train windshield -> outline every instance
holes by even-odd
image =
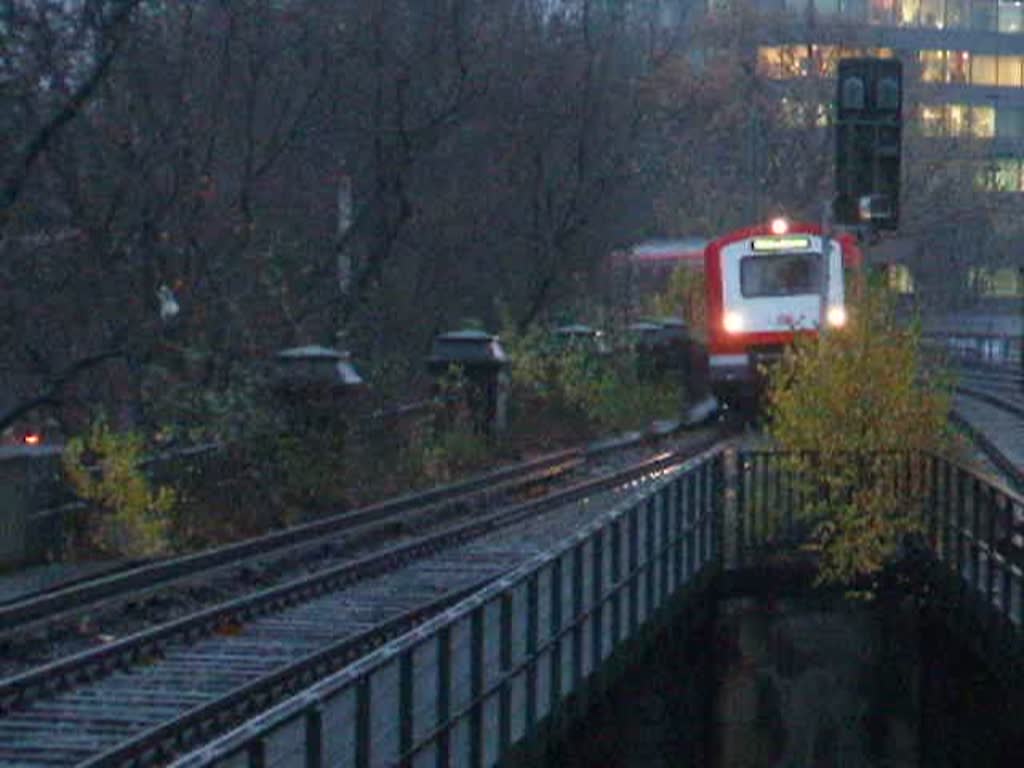
[[[777,253],[743,257],[740,261],[740,278],[742,295],[746,298],[808,294],[817,294],[820,290],[821,276],[820,272],[822,259],[819,253],[803,252],[799,253]]]

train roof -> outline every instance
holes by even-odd
[[[771,222],[766,222],[725,233],[712,241],[708,245],[713,248],[718,249],[726,245],[757,236],[773,236],[779,233],[773,232]],[[858,267],[862,264],[863,256],[854,235],[848,232],[835,232],[829,236],[840,242],[844,255],[844,260],[849,266]],[[790,221],[785,234],[802,234],[818,236],[822,236],[822,227],[819,223]]]
[[[645,241],[634,246],[629,253],[631,261],[647,262],[699,260],[703,258],[704,247],[709,243],[708,238],[692,237],[675,239],[661,239]]]

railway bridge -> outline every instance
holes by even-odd
[[[808,524],[797,516],[802,486],[787,470],[780,454],[722,444],[690,460],[543,554],[497,579],[481,591],[300,694],[174,764],[178,766],[473,766],[522,763],[620,677],[630,661],[666,627],[700,623],[723,594],[751,593],[769,580],[800,571],[798,551]],[[1015,691],[1024,680],[1024,561],[1024,497],[939,456],[896,456],[890,464],[892,483],[921,514],[922,533],[908,558],[907,583],[931,610]]]

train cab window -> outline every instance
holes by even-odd
[[[817,294],[820,289],[820,274],[821,256],[816,253],[775,253],[777,254],[750,256],[740,259],[740,273],[741,293],[745,298],[807,294]]]

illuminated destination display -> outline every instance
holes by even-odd
[[[811,238],[806,236],[775,236],[773,237],[757,237],[752,240],[752,250],[756,252],[759,251],[788,251],[809,249],[811,246]]]

